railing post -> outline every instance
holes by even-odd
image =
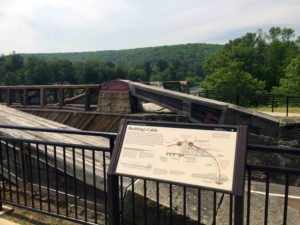
[[[234,202],[234,225],[243,225],[243,218],[244,202],[244,197],[242,196],[235,195]]]
[[[7,90],[6,88],[7,92],[7,97],[6,95],[7,99],[7,106],[10,106],[12,103],[12,90],[8,88]]]
[[[118,185],[119,187],[118,180],[118,176],[110,173],[108,173],[107,176],[107,182],[108,186],[107,191],[108,199],[108,224],[111,225],[120,225],[120,221],[119,202],[119,190]]]
[[[3,170],[3,165],[2,154],[3,156],[2,152],[2,148],[1,145],[2,145],[0,142],[0,154],[1,170],[1,179],[2,187],[0,189],[0,211],[4,210],[3,209],[2,204],[2,189],[4,189],[4,185],[3,178],[4,177]]]
[[[63,108],[62,107],[64,104],[64,90],[61,86],[59,89],[59,108]]]
[[[23,90],[23,107],[26,107],[28,104],[28,90],[29,89],[25,88]]]
[[[88,111],[90,108],[90,96],[91,92],[90,88],[86,88],[84,105],[85,111]]]
[[[239,94],[237,92],[236,97],[236,105],[239,105]]]
[[[205,97],[208,98],[208,90],[205,90]]]
[[[289,100],[289,96],[287,96],[286,99],[286,115],[288,118],[288,110]]]
[[[274,112],[274,95],[272,95],[272,112]]]
[[[40,108],[43,108],[45,104],[45,88],[40,88]]]
[[[59,101],[57,95],[57,91],[58,93],[57,88],[54,88],[53,91],[53,103],[57,103]]]

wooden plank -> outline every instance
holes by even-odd
[[[95,117],[97,115],[94,114],[92,115],[84,115],[88,118],[84,121],[84,123],[79,125],[80,127],[80,129],[85,130],[90,123]]]
[[[0,89],[21,89],[28,88],[32,89],[49,88],[61,88],[59,87],[68,88],[76,88],[80,89],[87,88],[99,88],[102,86],[99,84],[81,84],[77,85],[29,85],[11,86],[1,86]]]
[[[84,107],[85,111],[91,110],[90,109],[90,98],[91,92],[90,88],[86,88],[85,94],[86,92],[84,102]]]
[[[12,129],[0,129],[0,133],[5,136],[16,137],[37,140],[44,140],[54,142],[76,144],[103,147],[109,147],[109,142],[108,138],[79,135],[63,134],[49,133],[43,132],[24,131]],[[77,130],[69,126],[52,121],[7,107],[3,105],[0,105],[0,124],[7,125],[12,125],[36,127],[62,129],[68,129]],[[86,156],[85,154],[87,184],[93,185],[92,174],[92,156],[91,151],[87,151]],[[83,179],[82,169],[81,149],[76,149],[76,166],[78,170],[77,179],[82,180]],[[72,156],[72,149],[67,148],[66,153],[67,169],[68,175],[72,175]],[[102,153],[96,151],[96,169],[101,175],[103,170],[102,159]],[[57,153],[58,169],[63,171],[63,152],[61,147],[57,147]],[[48,146],[49,165],[53,164],[53,146]],[[103,190],[103,178],[100,174],[96,176],[99,181],[99,188]],[[44,149],[38,149],[43,156]],[[106,161],[107,165],[109,165],[109,157]]]
[[[40,88],[40,108],[43,108],[45,104],[45,88]]]
[[[220,123],[224,120],[223,116],[229,104],[209,99],[202,98],[190,95],[183,93],[176,92],[164,89],[142,84],[135,82],[129,82],[130,91],[131,95],[143,100],[149,101],[161,106],[168,108],[178,113],[189,116],[189,120],[196,122],[204,122],[207,116],[209,118],[214,118],[214,122]],[[204,118],[200,117],[198,118],[193,116],[192,111],[191,104],[195,105],[199,105],[214,110],[214,114],[212,116],[209,111],[204,112]]]
[[[9,106],[12,104],[12,90],[11,89],[7,89],[7,99],[6,100],[8,101],[6,102],[8,107]]]
[[[61,86],[59,89],[59,108],[63,108],[62,107],[64,104],[64,90]]]
[[[25,88],[23,91],[23,105],[25,108],[28,104],[28,89]]]

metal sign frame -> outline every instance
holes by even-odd
[[[181,185],[187,185],[191,187],[195,187],[204,189],[231,194],[235,195],[235,224],[242,224],[243,210],[243,204],[245,169],[246,157],[247,135],[247,126],[216,125],[212,125],[189,123],[160,122],[129,120],[121,120],[120,126],[110,164],[108,171],[108,192],[110,201],[109,206],[110,217],[113,221],[119,215],[118,202],[118,176],[125,176],[156,181]],[[124,139],[129,125],[133,125],[155,127],[164,127],[180,129],[185,129],[204,130],[211,131],[216,130],[221,131],[236,132],[236,141],[234,158],[232,186],[231,190],[223,190],[218,188],[208,187],[202,185],[198,185],[180,182],[175,182],[171,180],[161,179],[134,174],[118,173],[117,169],[123,144],[124,144]],[[118,224],[116,220],[112,224]]]

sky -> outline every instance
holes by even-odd
[[[296,35],[300,35],[300,0],[178,0],[0,0],[0,54],[21,53],[47,53],[92,51],[126,49],[177,44],[196,43],[212,43],[223,44],[233,39],[240,37],[248,32],[256,32],[259,28],[267,32],[271,26],[294,28]]]

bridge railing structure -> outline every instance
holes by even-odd
[[[108,215],[109,205],[107,191],[107,172],[116,134],[110,133],[53,129],[0,125],[1,130],[6,129],[13,129],[40,132],[61,133],[98,136],[107,138],[108,147],[101,147],[37,140],[4,136],[0,136],[0,207],[3,203],[84,224],[108,224],[109,220]],[[235,197],[230,194],[225,194],[177,184],[170,182],[159,182],[146,179],[136,179],[132,177],[120,176],[118,180],[118,190],[120,200],[118,218],[120,224],[206,224],[209,220],[214,224],[234,224]],[[300,201],[300,163],[300,149],[254,145],[248,145],[247,152],[248,158],[246,166],[244,204],[239,210],[243,210],[245,224],[298,224],[292,221],[299,221],[299,214],[291,210]]]
[[[0,103],[6,103],[7,106],[25,107],[38,106],[42,108],[47,107],[51,107],[62,108],[66,106],[76,108],[82,108],[85,110],[90,110],[93,105],[97,105],[99,93],[101,85],[97,84],[88,84],[86,85],[44,85],[22,86],[0,86]]]
[[[44,108],[48,107],[61,109],[64,108],[78,109],[82,109],[86,111],[96,108],[98,104],[99,93],[101,89],[102,85],[100,84],[81,84],[79,85],[44,85],[12,86],[0,86],[0,103],[5,104],[11,107],[37,107]],[[188,82],[184,81],[159,81],[155,82],[141,82],[149,85],[158,86],[167,89],[179,92],[189,93],[189,86]]]
[[[293,106],[296,107],[300,107],[300,96],[277,95],[271,94],[244,93],[236,92],[227,92],[211,90],[202,90],[195,93],[194,95],[201,97],[209,98],[230,103],[249,108],[265,107],[270,108],[273,113],[275,108],[281,107],[285,108],[286,116],[288,116],[289,111],[289,107]]]
[[[107,143],[107,147],[99,147],[92,145],[86,145],[67,143],[60,143],[51,141],[26,139],[6,136],[0,136],[0,172],[1,176],[0,185],[0,209],[3,203],[75,222],[83,224],[108,224],[107,201],[106,173],[109,163],[113,147],[116,134],[112,133],[96,132],[73,130],[40,128],[0,125],[1,130],[7,129],[22,130],[32,132],[39,132],[56,133],[100,137],[104,137]]]
[[[256,145],[248,145],[248,162],[246,166],[244,200],[244,205],[240,205],[240,208],[234,208],[237,201],[236,196],[229,194],[213,191],[209,191],[189,186],[175,184],[171,182],[160,182],[147,179],[139,179],[138,183],[134,177],[123,176],[119,176],[120,192],[120,203],[119,210],[121,215],[116,224],[220,224],[235,224],[234,210],[243,210],[243,218],[244,224],[297,224],[300,218],[299,215],[295,218],[291,213],[298,208],[292,209],[293,204],[300,201],[300,189],[299,185],[300,175],[300,170],[299,165],[292,163],[284,166],[274,165],[268,163],[258,164],[250,162],[249,156],[253,158],[253,155],[259,158],[266,157],[272,158],[273,154],[287,155],[294,159],[296,158],[300,159],[300,149],[294,149]],[[124,180],[129,180],[131,184],[130,192],[125,193],[122,187]]]

